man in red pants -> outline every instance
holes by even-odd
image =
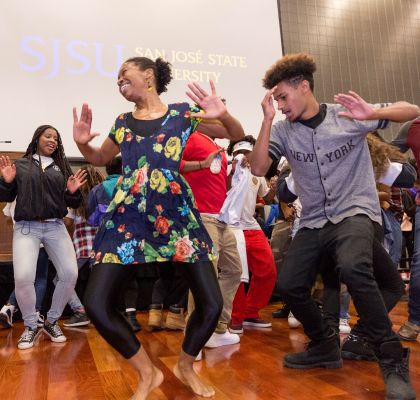
[[[259,315],[259,311],[267,305],[275,285],[276,277],[276,270],[272,252],[266,237],[260,226],[254,217],[257,195],[261,196],[266,201],[271,201],[275,195],[275,179],[272,180],[270,190],[264,177],[255,177],[250,172],[248,190],[238,226],[231,229],[236,230],[242,230],[245,238],[246,256],[248,269],[252,273],[252,277],[248,292],[245,297],[244,281],[248,281],[247,273],[243,274],[241,283],[234,298],[230,329],[230,333],[243,333],[243,326],[271,327],[271,322],[262,319]],[[227,153],[234,156],[241,154],[250,157],[255,140],[250,134],[239,141],[231,141]],[[229,189],[233,173],[231,172],[228,179],[228,189]],[[232,164],[232,170],[235,170],[235,160]],[[238,248],[240,253],[244,250]]]

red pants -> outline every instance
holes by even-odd
[[[246,245],[247,260],[249,270],[252,274],[250,285],[247,295],[245,297],[244,282],[241,282],[234,299],[231,317],[233,325],[238,325],[242,323],[245,318],[259,318],[258,312],[268,304],[270,298],[276,282],[276,269],[271,249],[267,240],[262,230],[245,230],[244,233]]]

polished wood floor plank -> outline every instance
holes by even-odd
[[[96,330],[92,329],[86,329],[86,334],[98,372],[119,371],[120,367],[116,360],[114,355],[110,347],[104,339],[98,334]]]
[[[216,389],[215,400],[290,400],[299,399],[356,400],[384,400],[385,388],[376,362],[344,361],[343,368],[335,370],[318,369],[296,370],[284,367],[282,361],[284,354],[303,350],[308,339],[304,334],[301,326],[296,329],[290,329],[286,319],[272,319],[271,314],[279,305],[270,303],[261,313],[261,317],[274,323],[271,328],[258,328],[246,327],[239,344],[203,350],[203,360],[193,365],[202,380]],[[0,400],[128,400],[136,389],[138,382],[138,375],[125,359],[105,342],[92,325],[81,328],[62,328],[68,340],[63,343],[53,343],[45,333],[38,334],[33,348],[26,350],[17,350],[17,343],[24,329],[23,322],[16,322],[12,329],[0,329]],[[138,319],[144,328],[137,336],[155,364],[163,372],[165,379],[161,387],[151,393],[148,400],[194,400],[202,398],[192,393],[188,387],[174,376],[172,371],[181,349],[184,336],[181,331],[153,331],[147,327],[148,312],[138,313]],[[410,376],[415,388],[420,396],[420,340],[403,344],[411,348]],[[396,332],[407,319],[407,303],[400,302],[390,315]],[[357,321],[355,310],[351,307],[350,326]]]

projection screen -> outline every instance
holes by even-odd
[[[22,0],[17,2],[2,1],[0,18],[1,46],[3,57],[0,65],[2,80],[0,95],[3,126],[0,135],[0,141],[12,141],[0,144],[0,151],[24,151],[38,125],[47,124],[55,126],[62,136],[67,157],[82,157],[72,138],[72,108],[76,105],[79,112],[83,102],[87,102],[93,111],[92,131],[102,134],[91,143],[99,146],[106,137],[115,119],[120,113],[133,110],[133,104],[126,101],[119,93],[117,87],[117,73],[121,64],[129,57],[141,55],[153,58],[163,56],[172,63],[174,79],[161,97],[165,103],[190,101],[185,93],[189,82],[195,81],[209,90],[208,79],[214,80],[218,94],[226,99],[229,111],[240,120],[247,134],[258,136],[262,119],[261,101],[266,92],[260,84],[265,72],[277,59],[282,58],[282,48],[277,0],[245,0],[179,1],[159,0],[154,1],[130,0],[111,1],[107,0]]]

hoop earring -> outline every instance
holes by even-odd
[[[147,80],[148,84],[148,91],[151,91],[152,89],[152,85],[150,83],[149,79]]]

